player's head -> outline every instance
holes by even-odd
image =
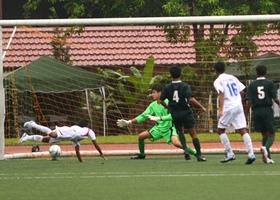
[[[86,120],[81,120],[78,122],[78,126],[83,127],[88,127],[88,121]]]
[[[163,90],[164,86],[162,85],[154,85],[152,88],[151,97],[152,95],[153,100],[158,100],[160,98],[162,90]]]
[[[257,75],[260,76],[265,76],[266,74],[267,69],[265,65],[258,65],[256,68]]]
[[[180,78],[181,74],[181,68],[178,66],[172,66],[172,68],[171,66],[169,71],[170,73],[172,78],[177,79],[175,78]]]
[[[163,90],[164,86],[162,85],[155,85],[152,87],[152,91],[155,90],[153,91],[161,92]]]
[[[214,67],[214,68],[216,72],[216,73],[221,74],[225,72],[225,63],[223,62],[217,62]]]

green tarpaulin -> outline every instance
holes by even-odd
[[[67,64],[63,62],[47,56],[43,56],[24,67],[22,67],[8,74],[4,78],[4,87],[8,89],[16,89],[25,91],[42,92],[57,92],[72,91],[83,90],[89,88],[96,88],[100,87],[100,78],[99,76],[80,68]]]
[[[252,67],[250,68],[249,75],[247,78],[253,80],[257,78],[256,73],[256,67],[259,65],[265,65],[267,68],[267,73],[266,78],[269,79],[276,81],[280,81],[280,55],[272,53],[268,53],[261,56],[255,58],[252,62]],[[235,75],[241,79],[243,79],[245,78],[244,73],[243,71],[239,69],[242,63],[240,61],[239,63],[235,63],[226,68],[226,73]]]

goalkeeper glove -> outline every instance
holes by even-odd
[[[117,125],[120,127],[122,127],[127,126],[131,124],[131,120],[118,119],[117,121]]]
[[[155,121],[159,121],[163,119],[160,117],[155,116],[147,115],[150,120]]]

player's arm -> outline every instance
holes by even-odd
[[[279,106],[280,106],[280,102],[278,98],[275,98],[273,99],[275,103]]]
[[[199,103],[194,97],[191,97],[189,100],[191,104],[192,104],[198,107],[204,112],[206,112],[206,108]]]
[[[92,142],[96,149],[99,153],[101,157],[105,160],[108,160],[104,155],[101,149],[97,143],[96,140],[92,140]]]
[[[145,109],[145,111],[136,117],[130,120],[120,119],[117,120],[117,124],[119,127],[123,127],[128,126],[134,123],[141,123],[146,120],[147,120],[148,117],[146,116],[154,114],[151,104]]]
[[[224,101],[224,93],[220,91],[218,95],[219,103],[220,103],[218,117],[219,119],[221,117],[223,113]]]
[[[148,115],[148,118],[152,121],[172,121],[172,117],[171,114],[167,114],[167,115],[159,117],[160,116],[156,116]]]
[[[252,106],[252,100],[248,100],[246,104],[245,111],[246,122],[247,121],[249,121],[249,113],[250,109]]]
[[[79,161],[79,162],[83,162],[80,152],[80,145],[76,145],[75,148],[76,155]]]

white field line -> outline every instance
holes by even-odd
[[[28,158],[45,157],[50,157],[48,150],[43,152],[36,152],[24,153],[6,154],[4,155],[4,159]],[[145,150],[146,155],[172,155],[183,154],[183,150],[179,149],[156,149],[152,150]],[[131,155],[139,153],[139,151],[137,150],[104,150],[103,152],[105,156],[112,156],[127,155]],[[205,154],[222,154],[226,152],[224,151],[226,150],[218,148],[216,149],[212,148],[214,149],[202,149],[202,153]],[[97,156],[99,155],[98,151],[94,150],[95,151],[81,151],[81,155],[84,156]],[[64,157],[71,157],[76,156],[75,151],[62,151],[61,156]],[[234,149],[232,150],[236,153],[246,153],[246,149]],[[280,153],[280,149],[271,149],[271,153]],[[258,153],[260,152],[259,148],[254,148],[254,152]]]
[[[110,173],[108,172],[104,173],[78,174],[73,173],[53,174],[51,176],[44,173],[40,174],[37,174],[33,176],[29,174],[0,174],[0,180],[17,180],[24,179],[28,180],[45,179],[83,179],[106,178],[159,178],[164,177],[162,178],[169,177],[217,177],[230,176],[234,177],[234,176],[238,177],[243,176],[249,177],[247,176],[280,176],[280,171],[274,171],[272,172],[266,171],[262,172],[260,172],[244,173],[245,174],[239,173],[216,173],[194,172],[179,172],[175,173],[163,172],[143,172],[139,174],[133,174],[121,172],[114,172]]]

